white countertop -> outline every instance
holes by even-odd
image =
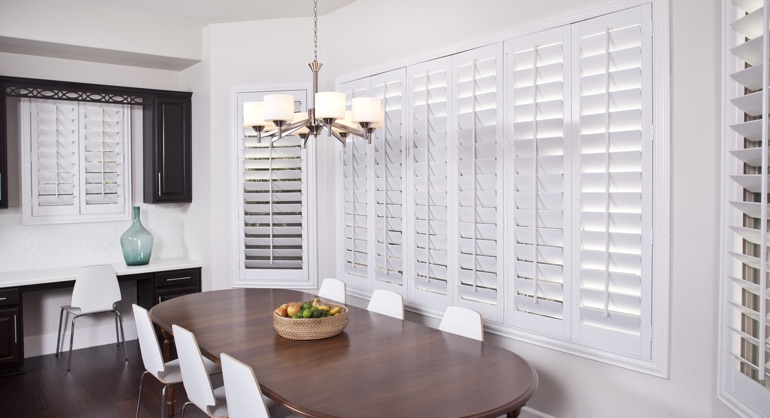
[[[73,266],[71,267],[65,267],[45,269],[15,271],[9,272],[0,272],[0,288],[22,286],[69,281],[74,281],[81,266]],[[141,266],[127,266],[123,261],[111,263],[113,266],[118,276],[124,275],[156,272],[201,267],[201,263],[195,260],[180,258],[175,259],[167,259],[151,260],[149,264]]]

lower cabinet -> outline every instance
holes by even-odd
[[[10,288],[6,289],[0,289],[0,375],[15,374],[23,371],[23,343],[21,306],[18,288]]]
[[[166,300],[176,297],[199,292],[201,291],[201,268],[188,269],[160,272],[147,274],[147,279],[137,280],[137,304],[147,309]]]

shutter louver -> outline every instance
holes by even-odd
[[[502,287],[503,208],[501,134],[503,125],[502,98],[502,45],[497,44],[452,56],[454,133],[455,171],[456,181],[454,235],[455,233],[457,261],[454,304],[478,310],[487,320],[499,321],[501,317],[503,296],[499,291]]]
[[[509,189],[512,212],[511,230],[513,262],[512,322],[519,327],[550,335],[567,336],[569,331],[569,314],[565,293],[569,294],[570,250],[570,193],[571,183],[569,153],[565,119],[570,114],[569,101],[564,95],[570,92],[569,71],[566,59],[569,53],[569,28],[564,27],[515,39],[509,46],[509,70],[511,98],[513,104],[512,143],[513,163],[506,177],[513,180],[513,190]]]
[[[81,181],[82,199],[81,203],[87,213],[97,213],[113,210],[110,206],[123,205],[124,196],[122,192],[125,183],[123,152],[126,125],[124,117],[125,107],[118,105],[102,105],[83,103],[80,106],[80,130],[82,138],[80,152],[82,165],[85,169],[85,174]]]
[[[768,60],[768,47],[767,31],[762,28],[768,28],[767,3],[760,0],[733,0],[728,17],[730,24],[726,57],[731,72],[726,91],[730,100],[727,123],[730,127],[725,143],[724,151],[729,153],[724,160],[728,177],[724,208],[726,228],[723,232],[728,256],[725,260],[723,283],[722,350],[720,357],[722,372],[722,387],[733,393],[731,399],[739,399],[756,416],[770,416],[770,383],[768,365],[770,358],[770,346],[768,342],[768,269],[767,262],[768,240],[768,125],[768,90],[761,87],[768,85],[768,68],[762,64]]]
[[[373,154],[374,200],[375,208],[374,231],[375,237],[374,288],[384,287],[405,294],[403,267],[405,246],[403,233],[406,219],[404,208],[404,175],[405,165],[404,136],[406,124],[404,123],[405,109],[403,99],[406,86],[406,76],[404,68],[372,77],[370,81],[373,97],[381,98],[385,116],[383,128],[375,131],[371,146]]]
[[[344,211],[343,215],[344,227],[344,278],[350,286],[369,290],[368,274],[369,270],[369,213],[368,194],[369,144],[363,139],[357,136],[349,135],[345,146],[342,150],[344,201]],[[349,110],[353,98],[360,97],[368,95],[368,80],[361,80],[344,85],[343,90],[346,94],[346,102]]]
[[[448,105],[450,100],[448,59],[440,59],[408,67],[408,89],[411,101],[408,119],[409,131],[411,206],[410,220],[411,232],[409,251],[413,260],[413,281],[411,291],[415,302],[438,308],[444,308],[448,301],[448,218],[448,144],[449,122]]]
[[[579,121],[573,164],[576,195],[572,203],[580,218],[575,226],[578,252],[574,268],[576,279],[573,283],[580,297],[573,308],[581,319],[576,325],[576,337],[580,342],[636,356],[649,357],[651,317],[649,305],[651,288],[651,186],[652,172],[651,139],[650,91],[651,85],[649,7],[640,7],[582,22],[573,26],[573,73],[579,75],[573,93],[579,104],[573,110],[574,118]]]

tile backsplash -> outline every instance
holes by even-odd
[[[104,222],[46,225],[21,225],[21,213],[16,209],[0,210],[0,272],[39,269],[96,264],[108,262],[119,262],[123,260],[119,237],[131,226],[131,221]],[[165,204],[163,205],[141,205],[141,221],[145,228],[152,233],[154,240],[152,259],[184,257],[187,253],[183,243],[183,227],[181,219],[182,205]]]

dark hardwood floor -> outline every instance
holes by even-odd
[[[53,354],[25,359],[25,374],[0,378],[0,417],[14,418],[53,417],[92,417],[97,418],[134,417],[135,413],[140,378],[144,369],[137,340],[127,342],[129,362],[125,361],[123,348],[112,344],[73,351],[72,370],[67,373],[67,352],[57,358]],[[149,374],[145,379],[139,417],[159,417],[162,385]],[[175,386],[176,406],[175,416],[179,416],[183,404],[188,400],[180,383]],[[206,417],[201,411],[192,405],[187,408],[185,417]],[[215,387],[222,384],[221,375],[212,377],[212,382]]]

